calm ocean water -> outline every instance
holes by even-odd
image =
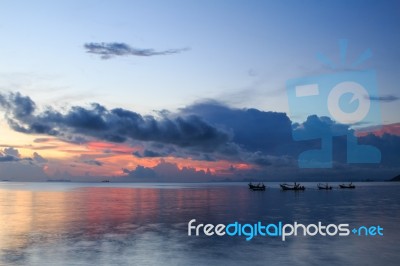
[[[355,183],[357,188],[353,190],[334,189],[330,191],[318,191],[315,183],[302,183],[308,188],[303,192],[281,191],[276,183],[269,183],[266,191],[248,191],[246,183],[178,184],[50,183],[24,183],[2,182],[0,188],[0,265],[323,265],[399,265],[400,261],[400,196],[398,183]],[[187,224],[193,218],[199,223],[227,224],[232,222],[253,223],[259,221],[266,223],[278,222],[291,223],[295,221],[306,224],[321,222],[325,224],[336,223],[348,223],[352,226],[366,226],[379,225],[384,228],[384,236],[369,237],[352,235],[345,237],[300,236],[290,237],[284,243],[280,238],[258,236],[247,242],[244,237],[187,236]]]

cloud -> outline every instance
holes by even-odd
[[[384,96],[366,96],[366,99],[368,99],[372,101],[387,102],[391,102],[399,100],[400,98],[394,95],[388,95]]]
[[[52,140],[51,138],[36,138],[35,140],[34,138],[34,143],[44,143],[48,142]]]
[[[333,136],[333,157],[336,163],[340,163],[341,165],[345,165],[347,160],[347,135],[358,135],[358,144],[363,145],[370,145],[379,149],[382,155],[382,159],[380,164],[377,165],[381,166],[398,167],[400,160],[400,153],[397,151],[400,150],[400,136],[384,132],[381,134],[368,134],[366,130],[361,135],[347,125],[341,124],[334,121],[327,117],[319,117],[315,115],[310,115],[306,121],[300,124],[297,123],[293,124],[293,134],[300,139],[304,139],[306,146],[302,146],[302,149],[312,149],[310,148],[320,149],[321,145],[320,140],[321,136]],[[369,168],[371,166],[365,165],[363,166]]]
[[[285,113],[273,112],[267,112],[252,108],[246,109],[231,108],[215,101],[210,101],[199,103],[186,107],[180,111],[184,114],[195,114],[201,117],[208,122],[214,125],[217,125],[229,132],[232,132],[232,139],[233,145],[225,146],[225,153],[233,155],[239,153],[240,148],[253,152],[261,151],[270,154],[283,154],[287,151],[281,149],[287,144],[292,142],[292,134],[291,121]]]
[[[36,152],[33,153],[33,158],[27,157],[22,157],[20,153],[19,154],[19,150],[13,147],[7,147],[2,150],[2,152],[0,149],[0,162],[15,162],[28,163],[32,165],[35,163],[45,163],[48,161]]]
[[[96,160],[88,160],[84,161],[85,164],[97,166],[101,166],[104,164],[100,161]]]
[[[124,174],[126,174],[129,179],[129,177],[134,178],[145,178],[143,179],[151,178],[155,178],[157,175],[153,169],[139,165],[133,170],[123,169],[122,169]]]
[[[21,160],[15,161],[15,159],[11,159],[11,161],[3,161],[0,165],[0,179],[10,180],[17,181],[44,181],[47,179],[47,175],[39,165],[33,164],[29,161],[29,163],[25,160]],[[0,156],[0,162],[3,160],[1,154]]]
[[[28,96],[23,96],[18,93],[11,93],[7,94],[0,94],[0,105],[5,111],[6,118],[9,125],[14,131],[30,134],[40,134],[59,137],[65,140],[77,143],[87,142],[90,138],[106,141],[120,143],[130,140],[135,140],[147,142],[151,141],[166,144],[170,144],[185,148],[190,148],[207,152],[211,152],[224,145],[229,141],[230,137],[228,133],[206,122],[198,116],[192,115],[156,118],[152,116],[143,116],[139,114],[125,109],[119,108],[109,110],[98,103],[94,103],[89,107],[74,106],[62,113],[49,107],[44,112],[37,112],[34,102]]]
[[[139,158],[150,157],[150,158],[157,157],[161,157],[168,156],[168,154],[167,153],[163,153],[151,150],[146,149],[142,152],[144,153],[137,152],[139,151],[133,152],[133,155]]]
[[[0,153],[0,162],[8,162],[19,161],[19,159],[13,156],[9,155],[7,155]]]
[[[125,43],[120,43],[116,42],[106,43],[105,42],[97,43],[91,42],[93,43],[84,43],[84,47],[87,51],[87,53],[97,54],[103,59],[109,59],[116,56],[144,56],[146,57],[160,55],[168,55],[180,53],[188,50],[188,48],[172,49],[165,50],[161,51],[157,51],[153,49],[145,49],[135,48]]]
[[[144,116],[132,111],[120,108],[108,109],[97,102],[87,107],[73,106],[62,111],[49,107],[39,109],[33,100],[18,93],[0,94],[0,106],[4,109],[6,120],[12,129],[28,134],[41,134],[45,137],[37,139],[38,143],[47,142],[49,136],[76,143],[83,143],[114,142],[118,146],[131,145],[129,149],[122,149],[122,154],[131,154],[136,157],[131,159],[140,164],[140,158],[170,157],[177,159],[188,159],[203,166],[222,163],[227,164],[243,165],[243,168],[235,167],[235,171],[228,170],[216,172],[222,176],[232,175],[236,180],[251,177],[269,178],[269,176],[287,178],[292,178],[299,173],[303,173],[305,177],[342,175],[350,173],[355,177],[369,172],[365,169],[372,169],[372,165],[347,165],[347,136],[356,133],[350,126],[338,123],[327,117],[311,115],[303,123],[293,123],[285,113],[264,111],[252,108],[246,109],[233,108],[215,101],[200,102],[181,109],[177,112],[161,111],[158,116]],[[210,180],[215,177],[193,168],[178,168],[177,165],[162,161],[157,167],[150,168],[143,166],[133,169],[123,169],[125,175],[133,180],[148,177],[161,180],[185,181],[190,176],[197,180]],[[382,154],[382,163],[378,165],[386,168],[381,174],[374,172],[378,176],[398,171],[400,137],[387,134],[372,136],[366,133],[358,138],[359,143],[372,145],[380,149]],[[333,136],[333,168],[312,171],[298,169],[297,159],[300,153],[312,149],[321,149],[321,136]],[[5,151],[0,154],[0,160],[5,162],[18,161],[18,150],[7,148],[7,155]],[[90,158],[80,159],[88,164],[101,166],[101,162]],[[94,144],[98,150],[111,153],[110,147]],[[39,155],[33,155],[32,163],[39,163]],[[350,166],[359,172],[349,171]]]
[[[2,150],[0,150],[0,180],[26,181],[44,181],[47,176],[44,172],[42,168],[39,164],[45,161],[48,161],[35,152],[33,159],[28,157],[22,157],[17,149],[13,147],[9,147]]]
[[[395,135],[400,136],[400,123],[394,123],[392,124],[388,124],[380,126],[373,126],[361,128],[358,128],[356,131],[357,136],[365,136],[371,133],[378,136],[381,136],[386,133],[387,134]]]
[[[209,171],[197,170],[195,168],[187,167],[183,167],[181,170],[175,163],[171,163],[161,160],[160,163],[153,167],[146,167],[139,165],[133,170],[126,169],[122,169],[125,175],[124,180],[127,181],[153,181],[184,182],[193,182],[210,181],[213,177]]]
[[[381,136],[378,136],[371,134],[359,138],[359,143],[363,144],[372,145],[376,147],[380,150],[382,155],[382,159],[381,166],[398,167],[400,162],[400,136],[385,133]]]
[[[3,94],[0,94],[0,106],[11,111],[13,117],[20,118],[28,116],[32,114],[36,108],[36,106],[34,102],[28,97],[23,96],[18,92],[16,93],[11,93],[7,95]]]
[[[345,136],[351,131],[348,125],[337,123],[330,118],[325,116],[319,117],[316,115],[310,115],[304,122],[300,124],[295,122],[292,127],[293,129],[293,134],[296,138],[305,140],[315,138],[320,138],[323,136]]]
[[[20,154],[18,150],[19,149],[12,148],[14,147],[7,147],[9,148],[4,148],[3,153],[4,151],[4,154],[12,156],[18,158],[20,158]]]
[[[9,162],[16,162],[21,160],[19,150],[12,147],[8,147],[1,150],[0,151],[0,163]],[[25,158],[24,160],[26,160]]]
[[[47,159],[43,158],[41,155],[36,152],[34,152],[33,155],[33,160],[38,163],[46,163],[47,161]]]

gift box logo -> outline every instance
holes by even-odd
[[[379,104],[377,101],[371,101],[369,96],[378,95],[377,90],[376,75],[374,70],[364,70],[362,71],[345,71],[311,77],[305,77],[288,80],[286,84],[289,104],[289,114],[293,116],[306,115],[304,116],[317,115],[320,117],[328,117],[337,123],[347,125],[351,125],[365,123],[376,125],[381,125],[381,120]],[[321,143],[320,149],[313,149],[302,152],[299,156],[298,163],[300,168],[332,168],[333,137],[341,136],[346,133],[347,143],[347,163],[379,163],[381,160],[381,153],[376,147],[369,145],[362,145],[358,143],[357,138],[352,130],[346,130],[346,132],[327,129],[316,128],[315,130],[299,131],[293,130],[293,140],[299,141],[320,139]],[[366,50],[351,66],[356,67],[371,56],[370,50]],[[347,42],[344,40],[340,41],[342,65],[345,63]],[[337,67],[323,55],[319,55],[319,59],[325,64],[335,69]]]

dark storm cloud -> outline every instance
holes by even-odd
[[[387,102],[391,102],[399,100],[400,98],[394,95],[387,95],[385,96],[366,96],[366,98],[372,101]]]
[[[309,115],[304,123],[298,124],[300,123],[295,123],[292,125],[294,134],[297,139],[305,139],[320,138],[323,136],[340,136],[347,135],[349,132],[354,133],[354,131],[350,130],[348,125],[337,123],[329,118],[324,116],[320,117],[316,115]]]
[[[213,101],[211,102],[199,103],[180,110],[185,114],[196,114],[213,124],[232,132],[233,137],[232,142],[244,149],[252,152],[261,151],[270,154],[284,154],[287,152],[284,148],[287,144],[292,142],[291,127],[291,122],[285,113],[260,111],[256,109],[242,109],[232,108]],[[224,154],[238,154],[238,147],[234,145],[230,145],[229,147],[224,146]]]
[[[145,57],[161,55],[167,55],[176,54],[188,50],[188,48],[172,49],[165,50],[161,51],[157,51],[153,49],[145,49],[135,48],[125,43],[121,43],[115,42],[107,43],[103,42],[99,43],[95,43],[85,43],[84,48],[88,51],[86,52],[99,55],[103,59],[108,59],[115,56],[143,56]]]
[[[7,109],[8,112],[11,112],[13,117],[18,118],[22,118],[30,115],[35,111],[36,107],[35,103],[28,97],[23,96],[18,92],[16,93],[11,93],[6,95],[4,94],[0,94],[0,104],[3,108]]]
[[[113,109],[109,110],[100,104],[95,103],[88,107],[73,106],[67,112],[62,113],[54,109],[50,108],[42,112],[35,112],[35,103],[28,97],[22,96],[18,93],[9,93],[8,95],[0,94],[0,105],[5,111],[7,120],[10,127],[16,131],[29,134],[41,134],[55,136],[72,141],[84,142],[89,138],[93,138],[117,143],[124,142],[128,140],[151,141],[167,144],[172,144],[180,147],[191,148],[207,152],[212,152],[229,141],[229,135],[225,132],[211,125],[196,115],[179,116],[171,118],[165,117],[158,119],[152,116],[143,116],[134,112],[120,108]]]
[[[300,153],[312,149],[321,149],[321,136],[333,136],[333,157],[336,167],[340,164],[347,164],[347,136],[356,134],[348,125],[338,123],[327,117],[320,117],[311,114],[303,123],[293,123],[285,113],[267,112],[254,109],[238,109],[229,107],[214,101],[208,101],[190,106],[180,111],[186,114],[196,114],[213,124],[232,132],[232,142],[219,149],[219,158],[223,154],[229,158],[239,158],[244,161],[263,167],[275,167],[285,165],[297,165],[297,159]],[[372,135],[359,138],[360,144],[367,144],[377,147],[382,152],[382,164],[395,167],[399,165],[400,157],[398,151],[400,147],[400,137],[393,135],[376,136]]]

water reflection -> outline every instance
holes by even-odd
[[[171,189],[153,188],[93,187],[77,187],[65,190],[43,189],[0,189],[0,264],[27,265],[68,265],[75,264],[124,265],[133,263],[142,265],[162,263],[167,265],[204,264],[236,264],[248,264],[249,255],[257,254],[252,260],[253,265],[275,264],[318,265],[327,260],[338,265],[349,264],[395,264],[400,259],[395,244],[400,240],[397,226],[400,221],[400,202],[396,186],[368,186],[352,191],[337,190],[327,191],[310,190],[303,193],[285,192],[273,187],[264,192],[253,192],[239,185],[235,186],[184,187]],[[254,238],[250,243],[239,237],[187,237],[187,222],[194,218],[200,223],[228,223],[236,221],[245,223],[282,221],[291,223],[297,221],[304,223],[348,223],[356,225],[374,225],[379,224],[385,228],[385,237],[368,239],[352,236],[345,238],[302,237],[292,238],[285,242],[272,238]],[[379,253],[386,255],[382,257],[373,255]]]

